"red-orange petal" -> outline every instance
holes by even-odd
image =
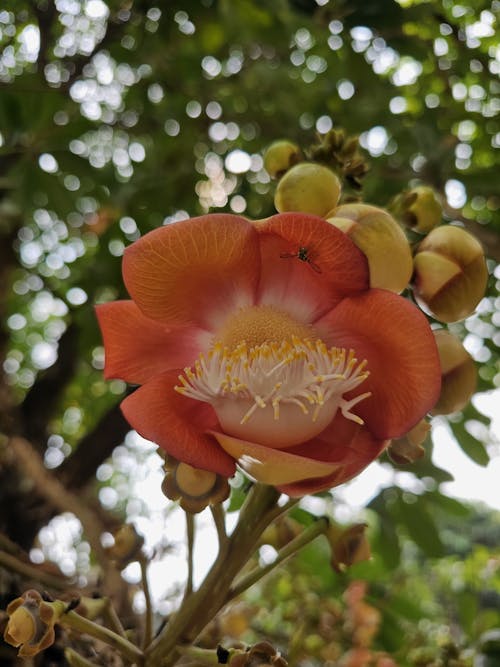
[[[313,322],[336,305],[343,297],[355,294],[368,288],[369,276],[366,257],[342,231],[318,217],[300,213],[282,213],[256,224],[260,237],[262,265],[258,302],[284,308],[300,321]],[[300,250],[302,259],[297,256]]]
[[[215,413],[209,404],[184,397],[175,391],[174,387],[178,382],[178,373],[171,371],[154,378],[145,384],[124,400],[121,405],[124,416],[134,429],[143,437],[154,442],[168,453],[177,459],[197,468],[214,472],[229,478],[235,473],[235,462],[217,443],[209,431],[217,430],[219,426]]]
[[[154,376],[171,369],[175,369],[190,365],[200,352],[209,345],[211,335],[206,331],[192,327],[169,329],[163,324],[144,316],[133,301],[116,301],[96,306],[96,313],[102,333],[105,349],[105,365],[104,374],[106,378],[119,378],[134,384],[143,384]]]
[[[317,331],[327,345],[354,349],[358,360],[366,359],[370,376],[356,390],[356,394],[371,391],[372,395],[355,406],[354,410],[365,422],[372,433],[379,439],[398,437],[410,430],[435,404],[439,396],[441,379],[440,365],[435,340],[426,318],[417,308],[406,299],[385,290],[374,289],[363,294],[345,299],[316,324]]]
[[[332,474],[339,466],[335,463],[317,461],[308,457],[298,456],[285,450],[277,450],[253,442],[242,440],[219,431],[213,431],[212,433],[222,447],[239,465],[250,476],[263,483],[271,485],[279,485],[288,484],[309,478]]]
[[[304,456],[309,456],[317,460],[337,463],[338,467],[334,472],[328,475],[279,486],[279,490],[291,496],[300,496],[332,488],[349,480],[358,474],[380,455],[391,441],[377,439],[367,428],[344,418],[341,413],[337,413],[336,417],[324,431],[313,440],[290,449],[289,452]]]
[[[260,259],[257,236],[254,225],[239,216],[224,214],[212,214],[166,225],[147,234],[126,249],[123,260],[123,274],[125,283],[132,298],[146,316],[166,323],[171,326],[193,325],[212,331],[219,327],[229,313],[239,308],[254,304],[260,268]]]

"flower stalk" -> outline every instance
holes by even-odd
[[[69,667],[96,667],[95,663],[82,656],[73,649],[68,647],[64,652],[64,656]]]
[[[87,634],[107,644],[118,651],[122,656],[132,663],[143,666],[144,656],[143,651],[123,637],[105,627],[91,621],[73,611],[69,611],[60,617],[59,624],[65,627],[70,628],[78,632]]]
[[[210,506],[212,514],[217,533],[219,545],[219,550],[223,549],[227,541],[227,537],[225,523],[225,515],[223,507],[221,503]]]
[[[142,585],[145,601],[145,619],[144,633],[142,645],[144,649],[150,644],[153,634],[153,614],[152,603],[148,579],[147,566],[147,559],[143,554],[139,560],[141,572]]]
[[[146,652],[146,667],[168,667],[176,661],[178,654],[176,647],[180,640],[186,643],[192,643],[204,627],[220,610],[225,604],[229,590],[235,578],[252,553],[263,531],[270,521],[271,511],[275,507],[280,494],[273,487],[257,484],[251,490],[240,512],[238,524],[219,553],[217,558],[199,589],[185,600],[178,611]]]
[[[187,578],[184,596],[185,599],[189,597],[192,593],[193,589],[194,561],[194,550],[195,528],[195,520],[194,515],[185,511],[186,523],[187,560]]]
[[[270,563],[263,567],[256,568],[240,579],[236,583],[229,591],[227,601],[236,598],[286,560],[315,539],[320,535],[325,534],[331,524],[327,517],[321,517],[299,535],[293,539],[279,551],[275,559]]]

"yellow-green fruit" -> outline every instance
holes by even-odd
[[[405,224],[418,233],[425,234],[429,232],[440,224],[442,219],[442,207],[436,196],[436,194],[432,188],[427,186],[418,186],[408,193],[409,196],[414,195],[413,201],[407,208],[403,217]]]
[[[442,373],[442,383],[440,397],[431,414],[436,415],[449,414],[463,409],[471,398],[476,388],[477,376],[476,369],[473,359],[465,349],[460,340],[444,329],[434,331],[439,355]]]
[[[398,293],[406,288],[411,277],[413,269],[411,250],[405,234],[399,225],[389,213],[383,209],[365,204],[345,204],[330,212],[327,216],[328,221],[345,232],[366,256],[368,260],[370,276],[370,286],[389,290]]]
[[[414,290],[418,303],[438,320],[449,323],[463,319],[472,314],[485,292],[488,274],[483,250],[478,240],[462,228],[450,225],[435,227],[420,244],[414,259]]]
[[[275,195],[275,207],[280,213],[287,212],[301,212],[313,214],[323,217],[338,203],[341,187],[338,177],[328,168],[316,163],[302,162],[288,170],[278,183]]]
[[[295,164],[301,160],[301,152],[299,147],[293,142],[286,140],[279,140],[272,143],[267,149],[264,155],[264,166],[266,170],[272,178],[277,178]]]

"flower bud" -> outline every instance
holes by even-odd
[[[267,544],[278,550],[282,548],[301,533],[303,529],[303,526],[290,517],[284,516],[268,526],[262,534],[260,540],[260,544]]]
[[[45,602],[36,590],[28,590],[20,597],[10,602],[6,609],[9,619],[4,634],[4,640],[9,644],[19,649],[18,656],[23,657],[33,656],[45,649],[53,643],[55,638],[54,625],[65,610],[65,605],[61,601],[51,602]]]
[[[167,473],[162,484],[162,491],[170,500],[180,500],[180,505],[186,512],[194,514],[200,512],[208,506],[222,502],[229,496],[230,488],[227,479],[215,473],[197,468],[176,460],[172,457],[168,457],[165,465]]]
[[[332,567],[336,572],[340,572],[357,563],[362,561],[369,560],[371,556],[370,546],[365,533],[367,524],[356,524],[346,527],[340,526],[332,523],[325,534],[329,542],[331,550],[331,563]]]
[[[302,159],[302,155],[299,146],[288,140],[279,140],[272,143],[265,152],[264,157],[264,167],[272,178],[279,178],[291,167],[296,164]]]
[[[442,207],[434,190],[428,186],[418,186],[402,194],[398,199],[394,208],[394,212],[402,221],[406,226],[421,234],[425,234],[429,232],[440,224],[442,219]]]
[[[488,274],[483,250],[478,240],[462,228],[451,225],[443,225],[431,231],[420,244],[414,259],[414,288],[416,299],[421,306],[437,319],[447,323],[461,320],[472,314],[485,292]]]
[[[301,212],[313,214],[324,217],[328,211],[337,205],[340,195],[341,186],[338,178],[332,170],[320,164],[308,162],[302,162],[288,170],[278,183],[275,195],[275,207],[280,212]]]
[[[436,415],[449,414],[463,409],[471,398],[476,388],[477,375],[474,361],[462,344],[460,340],[445,329],[434,330],[442,372],[442,383],[440,397],[431,414]]]
[[[407,286],[413,270],[411,251],[407,238],[400,226],[388,212],[383,209],[374,206],[363,204],[345,204],[328,213],[327,221],[344,231],[367,257],[369,266],[370,278],[370,286],[389,290],[398,293],[404,290]]]
[[[424,418],[406,434],[402,437],[392,440],[387,450],[389,456],[397,465],[403,465],[414,462],[424,456],[425,451],[422,445],[429,433],[431,426]]]
[[[238,653],[233,656],[229,663],[230,667],[262,667],[266,665],[270,665],[274,667],[287,667],[288,663],[272,645],[266,641],[262,641],[249,648],[245,653]]]
[[[140,558],[144,541],[143,537],[139,535],[132,524],[123,524],[113,535],[115,541],[113,546],[107,548],[106,551],[109,557],[117,563],[120,567],[124,567],[131,562]]]

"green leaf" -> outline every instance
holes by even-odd
[[[425,496],[418,496],[411,494],[401,493],[399,502],[393,505],[395,515],[404,526],[409,536],[422,550],[428,557],[441,557],[444,553],[444,547],[434,520],[426,505]]]
[[[469,458],[477,464],[484,467],[488,465],[490,458],[485,446],[465,429],[464,422],[450,424],[452,429],[452,430],[460,447]]]
[[[465,518],[471,516],[471,509],[463,503],[458,500],[442,494],[438,491],[427,492],[426,497],[430,502],[431,505],[436,505],[445,512],[450,515],[461,518]]]

